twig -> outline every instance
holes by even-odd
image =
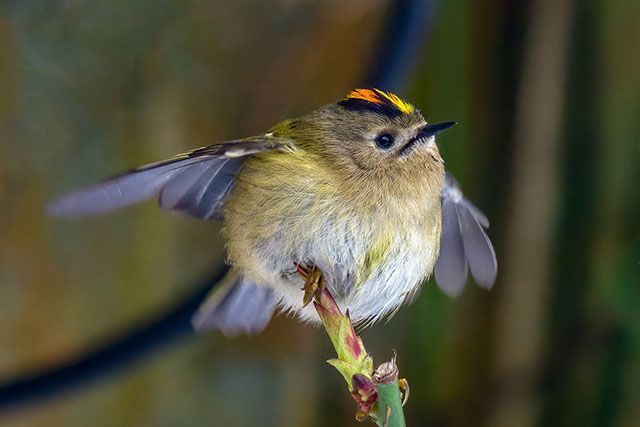
[[[298,272],[305,280],[305,295],[313,291],[313,304],[336,351],[338,357],[327,361],[338,370],[347,383],[350,392],[357,405],[356,419],[361,422],[370,416],[380,427],[402,427],[406,426],[402,407],[408,396],[408,385],[406,379],[399,380],[395,353],[391,360],[384,363],[374,370],[372,358],[366,351],[360,337],[356,334],[348,313],[343,314],[330,292],[324,285],[324,278],[318,268],[296,265]]]

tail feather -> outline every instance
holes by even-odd
[[[197,331],[216,329],[221,331],[227,336],[233,336],[241,334],[257,334],[266,328],[278,304],[278,299],[271,287],[257,285],[245,279],[236,272],[232,270],[206,299],[192,318],[192,324]]]

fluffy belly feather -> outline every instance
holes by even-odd
[[[420,220],[372,212],[365,216],[349,211],[339,213],[331,209],[320,209],[310,214],[308,205],[303,211],[292,212],[282,217],[272,219],[272,227],[258,227],[263,231],[268,228],[268,233],[260,233],[255,227],[235,225],[228,229],[230,262],[252,281],[274,287],[281,294],[283,310],[294,313],[304,320],[317,321],[318,317],[312,306],[302,307],[302,280],[295,271],[294,263],[299,262],[318,266],[324,274],[327,285],[341,307],[347,309],[355,322],[374,322],[392,313],[404,303],[410,301],[430,274],[437,256],[441,222],[425,218],[439,218],[439,215],[426,215]]]

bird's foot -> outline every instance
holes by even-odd
[[[300,289],[304,291],[303,302],[303,307],[307,306],[313,299],[316,296],[321,292],[324,287],[324,277],[320,269],[315,265],[310,267],[302,264],[296,263],[296,270],[305,281],[304,286]]]

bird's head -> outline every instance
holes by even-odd
[[[316,153],[338,173],[351,178],[364,179],[374,185],[420,187],[426,179],[440,184],[444,171],[444,166],[435,141],[435,135],[453,126],[454,122],[431,124],[427,123],[420,111],[394,94],[376,89],[355,89],[340,101],[326,106],[291,123],[300,143],[308,149]]]

